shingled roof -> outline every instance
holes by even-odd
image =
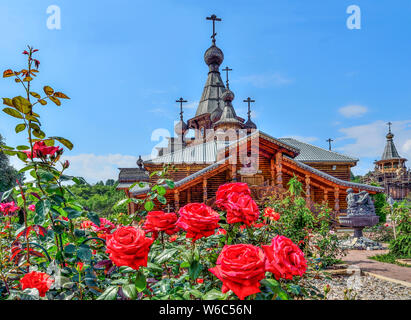
[[[298,154],[299,149],[285,142],[275,138],[261,131],[257,130],[247,137],[243,137],[238,140],[232,141],[228,146],[225,141],[218,140],[194,145],[154,158],[144,162],[147,164],[151,163],[155,164],[172,163],[176,164],[181,163],[193,164],[208,163],[213,163],[217,161],[217,156],[218,152],[237,143],[241,143],[241,142],[258,135],[265,139],[283,147],[284,148]]]
[[[298,156],[293,159],[304,162],[350,162],[350,163],[359,161],[359,159],[351,157],[332,151],[327,150],[292,138],[279,138],[278,140],[293,146],[301,151]]]

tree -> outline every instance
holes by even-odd
[[[114,179],[108,179],[105,184],[107,186],[114,186],[116,182]]]
[[[9,164],[9,159],[7,155],[0,151],[0,192],[3,192],[10,189],[11,188],[15,185],[16,178],[20,177],[19,176],[18,172]],[[3,137],[2,137],[0,133],[0,145],[3,146],[5,145]]]

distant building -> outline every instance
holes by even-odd
[[[385,189],[385,194],[390,195],[395,200],[404,200],[411,192],[411,170],[406,168],[405,162],[408,160],[400,156],[393,141],[394,135],[391,131],[391,124],[389,121],[389,131],[386,136],[387,140],[381,159],[374,162],[375,166],[374,171],[368,173],[362,178],[362,182],[367,183],[377,183]]]

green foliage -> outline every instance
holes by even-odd
[[[109,215],[116,214],[122,212],[127,212],[127,205],[115,206],[118,201],[124,198],[124,191],[120,190],[116,190],[117,184],[113,185],[106,185],[102,184],[98,184],[92,185],[87,184],[77,185],[70,186],[69,189],[75,197],[79,204],[91,211],[97,212],[101,217],[108,217]]]
[[[386,213],[384,209],[384,208],[387,204],[387,199],[386,194],[382,193],[378,193],[376,194],[371,196],[374,201],[375,211],[376,215],[379,216],[379,223],[385,223],[386,221]],[[377,183],[372,182],[371,185],[377,186],[381,186]]]
[[[382,262],[386,263],[390,263],[405,267],[411,267],[410,265],[401,263],[396,260],[400,258],[391,253],[388,253],[384,254],[379,254],[374,256],[368,257],[371,259]]]
[[[326,206],[316,206],[315,213],[308,208],[305,200],[301,195],[303,189],[302,185],[295,176],[288,182],[289,190],[282,198],[272,198],[267,205],[274,209],[276,212],[280,213],[281,218],[273,224],[274,232],[291,239],[294,243],[299,244],[300,247],[308,257],[315,257],[320,259],[323,267],[334,264],[338,261],[338,257],[343,254],[342,250],[338,248],[338,239],[336,234],[332,229],[333,222],[331,214],[331,209]]]
[[[390,248],[390,253],[399,258],[411,258],[411,204],[405,200],[399,203],[397,201],[393,206],[391,218],[392,219],[396,229],[396,237],[390,243],[389,250]]]
[[[0,193],[8,190],[17,184],[15,182],[17,178],[21,181],[23,176],[18,174],[17,170],[14,169],[9,163],[9,159],[7,155],[0,151]],[[0,146],[5,146],[3,138],[0,133]]]

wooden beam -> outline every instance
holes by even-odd
[[[274,186],[275,186],[275,158],[273,157],[271,157],[270,161],[270,165],[271,181],[271,185]]]
[[[281,188],[283,187],[282,170],[282,153],[278,152],[276,154],[276,182],[277,186]]]
[[[206,203],[207,201],[207,179],[205,178],[203,178],[203,202]]]
[[[338,214],[340,210],[339,200],[339,197],[340,191],[338,187],[335,187],[334,190],[334,197],[335,205],[334,209]]]
[[[175,209],[176,214],[179,210],[180,205],[179,204],[179,191],[177,190],[175,190],[174,195],[174,199],[175,205],[174,203]]]
[[[310,175],[307,174],[305,177],[305,188],[306,198],[306,202],[307,206],[309,206],[311,202],[311,193],[310,184],[311,182]]]
[[[237,166],[236,164],[232,164],[231,167],[231,178],[233,182],[236,182],[237,180]]]

